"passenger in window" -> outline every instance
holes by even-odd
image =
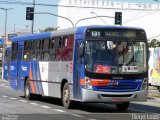
[[[26,60],[30,60],[30,52],[28,50],[24,56],[25,61]]]
[[[36,61],[36,55],[35,51],[32,55],[32,60],[35,61]]]
[[[47,51],[48,52],[44,52],[44,56],[43,56],[45,61],[48,61],[49,59],[49,52]]]
[[[41,56],[40,52],[37,52],[37,60],[41,60]]]

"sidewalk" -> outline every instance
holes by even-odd
[[[4,79],[1,79],[0,77],[0,84],[3,83],[8,83],[10,82]]]
[[[4,79],[0,79],[0,86],[4,86],[3,85],[5,86],[8,85],[6,86],[10,85],[9,81],[8,81]]]
[[[156,87],[150,86],[149,87],[148,100],[153,100],[151,101],[159,102],[160,104],[160,93],[157,89]]]

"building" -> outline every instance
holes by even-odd
[[[149,4],[141,3],[113,2],[106,0],[59,0],[58,15],[63,16],[70,19],[73,23],[73,24],[77,26],[84,25],[114,25],[114,20],[115,12],[122,12],[122,25],[125,26],[130,26],[141,27],[145,29],[149,40],[150,39],[156,38],[160,36],[160,29],[159,31],[160,24],[160,20],[159,22],[160,16],[159,12],[160,10],[160,4]],[[56,25],[62,29],[65,28],[69,28],[73,27],[72,23],[68,21],[65,19],[58,17],[58,25]],[[98,17],[93,19],[83,20],[79,22],[78,22],[80,19],[98,16],[103,16],[110,16],[108,17]]]

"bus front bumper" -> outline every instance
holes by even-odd
[[[101,103],[110,102],[131,102],[131,101],[146,102],[147,100],[147,98],[148,90],[137,91],[131,92],[103,92],[90,90],[84,89],[82,89],[82,102],[103,102]]]

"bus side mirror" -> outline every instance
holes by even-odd
[[[79,57],[84,57],[84,53],[85,49],[83,41],[81,44],[80,42],[79,49]]]

